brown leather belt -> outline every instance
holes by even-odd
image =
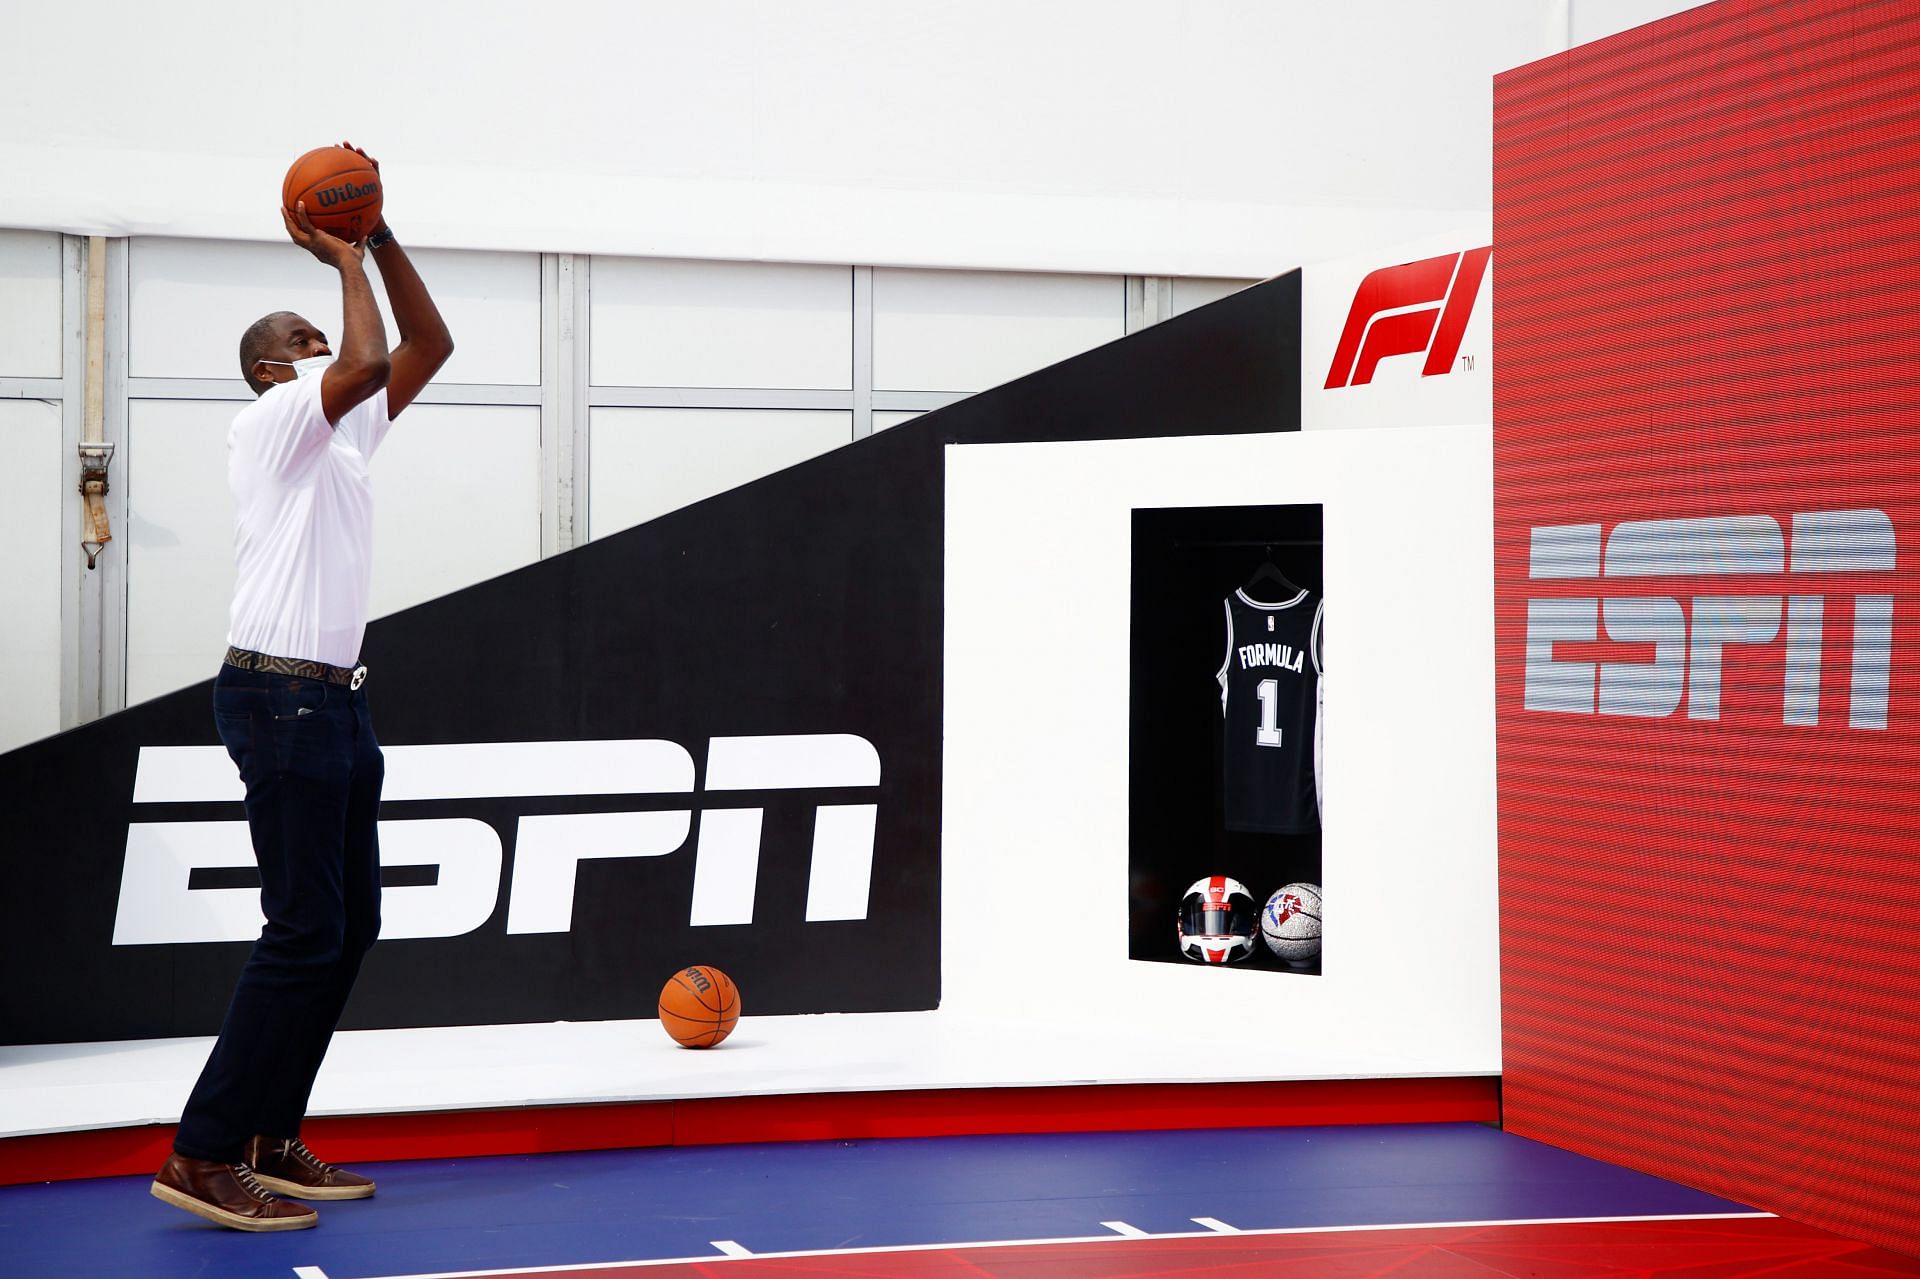
[[[316,679],[357,690],[366,679],[367,669],[364,665],[353,668],[338,667],[311,660],[278,657],[229,646],[224,663],[242,670]]]

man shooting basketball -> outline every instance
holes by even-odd
[[[239,979],[218,1039],[186,1105],[171,1155],[152,1185],[154,1196],[225,1226],[254,1232],[316,1225],[315,1210],[274,1196],[326,1201],[370,1196],[375,1183],[317,1160],[299,1138],[310,1090],[361,964],[379,931],[380,885],[376,825],[384,762],[370,719],[359,650],[368,614],[372,513],[368,462],[391,425],[453,352],[452,338],[420,278],[383,219],[362,243],[350,243],[314,227],[302,205],[282,213],[292,241],[339,274],[344,319],[337,354],[318,327],[285,311],[257,320],[240,340],[241,371],[258,398],[238,413],[229,432],[229,483],[236,501],[236,580],[226,657],[214,684],[217,729],[246,786],[245,810],[262,880],[261,905],[267,921]],[[370,250],[380,269],[401,341],[390,351],[362,259]]]

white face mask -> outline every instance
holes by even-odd
[[[335,357],[331,355],[321,355],[294,362],[264,360],[260,363],[290,367],[294,372],[297,380],[321,371],[334,362]]]

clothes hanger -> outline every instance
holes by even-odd
[[[1302,589],[1285,576],[1272,561],[1272,547],[1267,546],[1268,557],[1253,573],[1241,588],[1242,593],[1258,602],[1267,603],[1285,602],[1301,594]],[[1264,585],[1272,586],[1278,595],[1274,598],[1268,598],[1265,593],[1255,589]]]

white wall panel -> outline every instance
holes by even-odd
[[[812,457],[851,441],[851,413],[820,411],[602,408],[591,411],[590,523],[592,536],[604,536]]]
[[[453,334],[457,350],[434,379],[439,383],[534,385],[540,383],[541,265],[538,253],[487,253],[411,248],[407,252]],[[378,268],[369,254],[370,272],[380,301],[390,344],[399,338]]]
[[[537,406],[415,405],[405,410],[374,457],[375,543],[370,613],[377,617],[535,562],[540,555],[540,420]]]
[[[591,267],[591,380],[595,385],[822,389],[850,389],[852,362],[852,271],[846,267],[600,257]]]
[[[0,377],[58,378],[62,373],[62,319],[61,238],[57,233],[0,229]]]
[[[1483,1073],[1500,1069],[1494,780],[1491,429],[1485,426],[948,448],[942,1016],[994,1018],[1005,1057],[1034,1060],[1056,1042],[1101,1041],[1101,1078],[1263,1078]],[[1315,502],[1324,505],[1326,605],[1340,646],[1327,674],[1325,885],[1332,918],[1323,975],[1314,979],[1128,960],[1128,647],[1124,635],[1133,509]],[[1074,886],[1074,944],[1049,951],[1045,982],[1030,981],[1031,953],[1006,941],[1008,893],[1020,883]],[[1224,1052],[1193,1052],[1168,1075],[1162,1056],[1166,1017],[1230,1027]],[[1121,620],[1118,641],[1088,645],[1087,600],[1105,600]],[[1168,677],[1195,678],[1198,697],[1212,690],[1210,666]],[[1035,658],[1071,652],[1071,671]]]
[[[61,545],[65,503],[79,501],[63,471],[61,405],[38,400],[0,400],[0,541],[0,601],[6,616],[0,627],[0,670],[5,672],[6,693],[0,697],[0,752],[59,731],[61,687]]]
[[[129,372],[133,377],[238,378],[238,338],[253,321],[274,310],[291,310],[304,315],[339,342],[341,307],[337,274],[288,242],[263,244],[159,238],[134,239],[129,249]],[[454,335],[457,351],[435,380],[442,383],[537,384],[540,377],[540,263],[538,255],[409,249],[409,254]],[[400,340],[371,254],[368,263],[391,345]]]
[[[1254,280],[1187,277],[1176,277],[1171,281],[1172,313],[1178,315],[1213,302],[1249,287],[1258,282]]]
[[[881,411],[877,410],[872,413],[872,428],[875,433],[902,424],[924,415],[920,412],[898,411]]]
[[[115,531],[126,556],[127,606],[127,703],[131,705],[213,676],[224,654],[234,578],[233,551],[234,507],[226,482],[226,434],[241,401],[134,400],[129,403],[126,443],[115,463],[114,483],[127,485],[127,528]]]
[[[1124,281],[1115,277],[976,272],[877,270],[873,274],[873,382],[875,389],[972,392],[985,389],[1123,336],[1125,317]]]

